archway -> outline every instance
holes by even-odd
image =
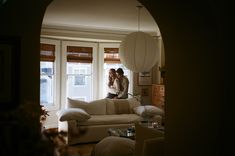
[[[99,48],[102,46],[102,42],[106,42],[106,47],[109,42],[119,44],[124,37],[131,32],[137,31],[138,27],[137,24],[138,18],[138,10],[135,6],[141,4],[135,0],[131,0],[127,2],[124,0],[120,1],[100,1],[102,2],[106,2],[107,4],[95,2],[99,6],[91,6],[93,1],[85,2],[79,6],[80,1],[75,0],[68,3],[68,2],[61,0],[55,0],[49,5],[44,18],[41,33],[41,38],[46,38],[60,40],[59,47],[67,46],[69,39],[75,45],[77,40],[88,43],[90,40],[97,43]],[[160,74],[158,67],[164,65],[164,51],[161,50],[162,61],[159,61],[151,71],[152,76],[150,84],[145,85],[141,84],[138,84],[137,80],[139,77],[136,72],[129,88],[131,88],[132,83],[134,90],[128,93],[139,95],[145,90],[141,99],[142,104],[152,104],[152,84],[159,84]],[[145,8],[142,7],[140,19],[140,30],[145,31],[152,35],[157,41],[161,42],[161,35],[156,23],[149,13]],[[105,78],[101,79],[100,76],[104,75],[103,69],[99,67],[103,62],[99,56],[93,60],[98,60],[99,64],[95,70],[99,72],[94,80],[98,80],[100,84],[91,91],[95,92],[97,87],[101,93],[100,88],[106,84],[102,83]],[[85,90],[85,86],[82,95],[78,95],[79,91],[75,91],[77,95],[69,95],[64,92],[55,97],[60,97],[61,103],[66,103],[66,96],[70,96],[72,98],[79,98],[89,100],[91,96],[81,97],[84,96]],[[57,110],[53,109],[47,123],[55,121],[56,117],[54,114]],[[62,80],[64,78],[66,73],[61,70],[59,70],[61,74],[61,87],[66,82]],[[66,68],[64,63],[60,62],[61,69]],[[68,90],[74,90],[75,87],[67,86],[65,87],[73,89],[66,89]],[[64,108],[59,104],[58,109]],[[63,54],[59,57],[63,60]],[[101,10],[108,10],[108,12],[104,12]],[[85,26],[87,27],[85,33],[84,30]],[[77,13],[77,9],[82,11]],[[129,22],[131,18],[134,22]],[[117,8],[118,3],[121,7]],[[128,20],[124,19],[127,15]],[[61,47],[60,51],[64,52]],[[96,97],[92,97],[95,101]],[[99,99],[102,96],[97,96]],[[97,50],[99,55],[100,51]],[[111,17],[106,15],[112,15]],[[128,21],[129,23],[131,26],[128,25]],[[115,29],[116,27],[120,30]],[[162,46],[162,44],[158,44]],[[130,14],[123,14],[128,13]]]
[[[225,126],[220,124],[225,124],[227,120],[231,119],[227,112],[223,112],[228,108],[223,105],[225,101],[224,88],[224,76],[223,72],[225,66],[223,60],[225,51],[223,46],[224,32],[225,27],[217,22],[223,23],[226,17],[223,12],[219,12],[225,5],[219,2],[213,3],[209,0],[202,3],[189,1],[184,3],[164,1],[154,2],[156,1],[141,1],[157,21],[163,35],[167,61],[166,60],[167,74],[166,86],[167,94],[166,102],[167,104],[166,119],[167,123],[166,128],[166,155],[198,155],[202,154],[211,155],[218,155],[225,142],[221,137],[220,131],[228,132]],[[50,1],[32,1],[24,0],[22,1],[8,1],[5,6],[1,6],[1,17],[2,21],[0,31],[1,35],[18,36],[22,37],[21,48],[21,68],[20,79],[21,93],[19,93],[21,97],[21,104],[23,104],[25,99],[38,103],[39,99],[39,70],[39,54],[39,42],[42,18],[46,8]],[[1,131],[1,136],[8,137],[7,141],[11,140],[8,147],[20,147],[29,144],[23,141],[27,140],[25,137],[18,141],[13,136],[19,136],[23,134],[22,131],[18,131],[15,128],[10,131]],[[27,127],[36,134],[39,130],[31,127]],[[33,140],[40,138],[36,135]],[[24,150],[29,151],[30,147]],[[12,152],[12,148],[7,150]],[[9,113],[8,110],[5,114]]]
[[[219,13],[220,3],[212,3],[209,1],[204,1],[203,4],[199,2],[184,2],[186,3],[159,1],[149,1],[139,0],[150,12],[157,22],[164,40],[165,54],[167,59],[165,64],[167,69],[166,86],[166,131],[165,135],[166,139],[165,155],[188,155],[209,154],[217,154],[220,152],[219,148],[215,149],[214,147],[220,147],[217,139],[221,137],[220,131],[221,123],[220,115],[224,109],[222,106],[224,98],[223,90],[223,75],[218,73],[218,71],[223,71],[224,61],[222,42],[223,35],[221,33],[223,27],[217,23],[224,17]],[[202,138],[207,138],[202,140]]]

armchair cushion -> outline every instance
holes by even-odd
[[[135,138],[136,141],[135,146],[135,156],[143,156],[144,154],[144,146],[148,138],[149,139],[157,138],[162,137],[160,138],[164,137],[164,132],[162,132],[158,130],[152,128],[148,128],[143,126],[139,124],[135,124],[135,133],[136,131]],[[150,147],[149,145],[148,147]],[[146,146],[145,148],[147,148]]]
[[[69,109],[64,109],[57,112],[57,115],[60,121],[67,121],[71,120],[84,121],[88,120],[90,117],[90,116],[87,112],[82,109],[78,108],[67,108]]]
[[[133,156],[134,152],[134,148],[135,142],[132,140],[127,138],[112,136],[108,136],[95,145],[95,146],[92,152],[92,156]]]
[[[153,138],[144,140],[143,155],[144,156],[163,156],[164,154],[164,137],[155,137],[157,138]]]

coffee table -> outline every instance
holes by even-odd
[[[133,125],[132,127],[124,128],[109,128],[108,130],[109,136],[116,136],[128,138],[134,140],[135,138],[135,128]],[[145,127],[152,128],[163,132],[164,134],[164,126],[158,125],[159,124],[155,125],[155,122],[149,122],[143,121],[138,124],[140,124]]]
[[[116,136],[128,138],[134,140],[135,138],[135,133],[134,129],[130,128],[109,128],[108,131],[109,135],[112,136]]]
[[[160,131],[164,132],[165,129],[164,126],[160,125],[156,122],[152,121],[142,121],[138,124],[140,124],[145,127],[152,128],[153,128]]]

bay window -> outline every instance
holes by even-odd
[[[48,110],[64,108],[67,101],[67,97],[80,100],[86,101],[90,101],[98,99],[105,98],[107,93],[108,72],[110,68],[123,68],[125,74],[128,78],[130,82],[129,91],[130,93],[132,89],[132,73],[126,68],[121,64],[119,56],[119,43],[104,43],[92,42],[70,41],[47,39],[41,39],[41,48],[40,55],[41,53],[40,69],[41,73],[40,90],[40,99],[41,105],[44,105]]]

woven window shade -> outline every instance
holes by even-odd
[[[40,61],[44,61],[53,62],[55,61],[55,45],[49,44],[45,44],[41,43],[40,46]]]
[[[71,46],[67,46],[67,62],[71,62],[86,63],[92,63],[92,49],[93,51],[92,47],[85,47]]]
[[[104,63],[120,63],[119,52],[119,48],[104,48]]]

